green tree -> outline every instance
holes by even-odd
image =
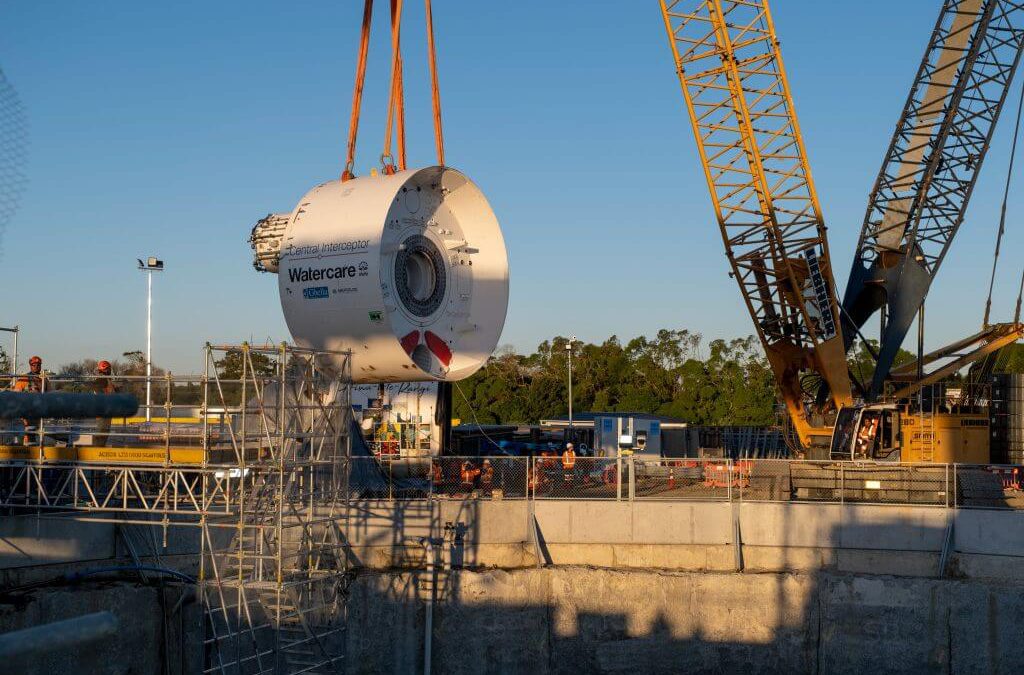
[[[856,341],[847,356],[847,360],[850,373],[861,383],[865,386],[870,386],[875,373],[875,359],[873,355],[879,352],[879,341],[870,338],[866,343],[862,340]],[[904,349],[899,349],[894,362],[894,368],[914,361],[917,357],[912,353]]]
[[[229,380],[238,380],[251,377],[264,378],[273,376],[276,371],[276,362],[264,353],[249,351],[249,361],[247,366],[243,351],[239,349],[231,349],[226,351],[223,357],[215,362],[220,377]]]
[[[634,412],[662,414],[699,424],[772,424],[775,420],[775,388],[771,373],[755,338],[711,342],[706,357],[701,335],[684,330],[661,330],[653,337],[638,337],[623,345],[615,335],[599,344],[579,343],[574,347],[573,366],[574,410]],[[535,423],[540,420],[568,413],[568,338],[559,336],[540,344],[534,354],[520,355],[504,347],[476,375],[457,385],[454,407],[455,416],[467,422],[494,423]]]

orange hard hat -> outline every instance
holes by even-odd
[[[30,365],[31,364],[40,364],[43,362],[42,361],[41,357],[37,356],[32,356],[29,360]]]
[[[111,370],[111,365],[109,361],[104,360],[100,360],[97,365],[97,370],[103,372],[107,372]]]

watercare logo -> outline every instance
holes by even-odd
[[[325,285],[320,287],[308,287],[303,290],[303,295],[305,299],[325,299],[329,298],[329,289]]]
[[[296,283],[351,278],[357,276],[357,268],[354,264],[345,266],[340,266],[324,268],[292,268],[288,270],[289,282]]]

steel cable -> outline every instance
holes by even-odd
[[[983,321],[983,327],[987,328],[990,324],[990,318],[994,283],[1001,249],[1001,245],[1005,230],[1007,207],[1011,184],[1022,117],[1024,110],[1024,86],[1022,86],[1019,100],[1010,158],[1001,209],[1000,222],[998,231],[994,257]],[[1019,321],[1020,299],[1020,294],[1017,303],[1017,317],[1014,321]],[[1022,276],[1022,283],[1021,292],[1024,293],[1024,276]]]

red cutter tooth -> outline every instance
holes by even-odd
[[[452,360],[452,353],[446,342],[441,338],[430,331],[426,331],[425,336],[426,344],[428,348],[440,361],[447,368]]]
[[[412,356],[412,353],[419,344],[420,338],[420,333],[418,330],[414,330],[399,340],[401,345],[408,355]]]

